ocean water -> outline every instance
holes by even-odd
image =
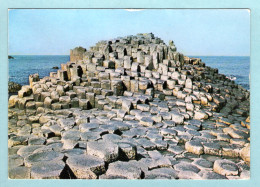
[[[45,76],[49,76],[49,72],[55,72],[58,70],[52,69],[55,65],[60,68],[60,63],[65,63],[69,61],[69,55],[64,55],[46,56],[48,55],[40,56],[24,56],[20,55],[18,56],[12,56],[16,59],[9,59],[9,80],[20,84],[25,85],[29,84],[28,77],[31,74],[38,73],[41,78]],[[240,85],[249,90],[249,83],[250,61],[250,57],[228,56],[191,56],[201,58],[204,63],[208,66],[219,69],[219,73],[227,75],[234,75],[236,78],[235,82]]]
[[[49,72],[54,72],[58,71],[55,69],[51,69],[55,66],[56,66],[60,68],[60,64],[62,63],[66,63],[70,60],[69,55],[17,55],[11,55],[15,58],[13,59],[9,59],[9,81],[12,81],[18,83],[22,85],[26,85],[30,84],[28,78],[30,74],[38,73],[41,79],[42,77],[49,76]]]
[[[205,62],[207,67],[208,66],[215,68],[218,68],[219,72],[220,73],[229,76],[233,74],[236,78],[235,82],[243,87],[248,90],[250,89],[249,79],[250,69],[250,57],[248,56],[189,56],[192,57],[201,58],[203,62]]]

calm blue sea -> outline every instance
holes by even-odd
[[[219,72],[219,73],[224,74],[228,76],[233,74],[236,78],[235,82],[243,87],[248,90],[250,89],[249,83],[250,65],[250,57],[248,56],[191,56],[194,57],[201,58],[203,62],[205,62],[207,67],[208,66],[215,68],[218,68]]]
[[[40,56],[26,56],[17,55],[13,56],[16,59],[9,59],[9,80],[18,83],[22,85],[28,85],[28,75],[35,73],[39,73],[40,77],[48,76],[50,72],[58,70],[52,69],[54,66],[58,66],[60,68],[60,63],[65,63],[69,61],[69,55],[65,55],[47,56],[48,55]],[[205,62],[207,66],[213,67],[219,69],[219,73],[227,75],[233,75],[237,78],[235,81],[236,83],[241,85],[245,88],[249,90],[249,81],[250,61],[250,57],[226,56],[191,56],[201,58],[203,62]]]
[[[13,59],[9,59],[9,81],[12,81],[18,83],[22,85],[27,85],[29,84],[28,77],[30,74],[38,73],[41,79],[42,77],[49,76],[49,72],[54,72],[58,71],[55,69],[51,69],[55,66],[56,66],[60,68],[60,64],[68,62],[70,60],[69,55],[25,55],[11,55],[15,58]]]

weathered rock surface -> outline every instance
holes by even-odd
[[[234,162],[226,160],[218,160],[214,162],[214,164],[213,168],[216,173],[224,175],[238,175],[238,168],[236,164]]]
[[[99,142],[94,141],[92,142],[88,142],[87,145],[87,154],[96,156],[102,159],[106,162],[112,162],[116,160],[119,156],[119,147],[115,143],[107,141],[97,141]]]
[[[47,178],[116,179],[241,179],[250,177],[250,125],[249,108],[250,92],[218,73],[217,69],[209,67],[199,58],[190,58],[178,52],[172,40],[168,46],[159,38],[150,33],[145,33],[99,42],[88,50],[80,46],[70,51],[70,61],[61,65],[60,69],[41,79],[37,73],[29,76],[29,84],[19,88],[17,95],[12,95],[9,99],[8,122],[9,178],[36,178],[43,179]]]
[[[18,92],[21,88],[22,86],[21,85],[14,82],[9,81],[8,84],[8,93],[14,93]]]
[[[141,168],[137,167],[137,165],[136,164],[132,164],[131,161],[127,162],[118,161],[110,164],[106,173],[106,175],[111,176],[119,176],[123,177],[127,179],[141,179],[142,172]]]
[[[157,168],[159,169],[155,169],[145,172],[145,179],[177,179],[178,177],[178,172],[171,168]]]
[[[39,162],[56,161],[62,160],[64,158],[64,154],[54,151],[50,150],[49,150],[41,150],[43,151],[35,152],[32,154],[31,154],[24,159],[25,166],[30,167],[35,164],[39,163]]]
[[[203,147],[201,143],[197,141],[188,141],[190,142],[186,142],[185,145],[185,149],[189,152],[196,154],[197,154],[199,155],[204,153],[204,151]]]
[[[67,163],[70,168],[76,177],[80,179],[96,179],[98,176],[99,175],[105,172],[105,164],[103,160],[97,157],[90,155],[79,155],[81,156],[76,156],[68,158]]]
[[[18,167],[11,168],[9,167],[8,171],[8,175],[10,179],[29,179],[31,175],[30,174],[30,168],[22,166],[18,166]]]
[[[247,146],[242,149],[240,154],[241,154],[242,159],[246,162],[250,163],[250,144],[247,145]]]
[[[35,164],[31,167],[31,177],[34,179],[57,179],[62,178],[63,172],[65,172],[65,163],[62,161],[53,161],[49,162],[42,162]]]

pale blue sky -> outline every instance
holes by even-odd
[[[250,12],[246,9],[151,9],[147,9],[140,11],[128,11],[121,9],[13,9],[9,11],[9,54],[14,55],[19,55],[23,54],[28,55],[59,55],[69,54],[69,49],[79,46],[87,48],[96,44],[95,43],[101,40],[111,39],[120,36],[132,35],[145,32],[152,32],[157,36],[161,38],[168,44],[169,39],[174,41],[178,51],[188,55],[207,55],[240,56],[250,56]]]

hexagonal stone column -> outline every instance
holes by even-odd
[[[107,169],[106,175],[111,176],[119,176],[123,177],[127,179],[141,179],[142,172],[141,168],[137,167],[137,165],[136,164],[132,164],[130,160],[130,162],[126,162],[118,161],[117,162],[109,164],[108,171]]]
[[[87,154],[96,156],[102,159],[106,162],[112,162],[118,159],[119,153],[119,146],[114,143],[106,141],[94,141],[92,142],[88,142],[87,145]]]
[[[25,166],[30,167],[35,164],[40,163],[38,162],[51,161],[58,161],[63,159],[64,158],[64,154],[58,152],[52,151],[44,151],[40,152],[37,152],[30,155],[24,159]]]
[[[105,172],[105,164],[103,160],[95,156],[89,155],[81,155],[79,156],[73,157],[69,157],[66,163],[70,168],[76,177],[80,179],[96,179],[98,176],[99,175]]]
[[[64,171],[65,167],[65,163],[62,161],[54,161],[50,162],[41,162],[36,164],[32,166],[31,171],[31,178],[36,179],[58,179],[62,178],[62,174]]]
[[[234,162],[227,160],[217,160],[214,162],[213,169],[214,171],[219,174],[228,176],[231,175],[238,175],[238,167]]]

